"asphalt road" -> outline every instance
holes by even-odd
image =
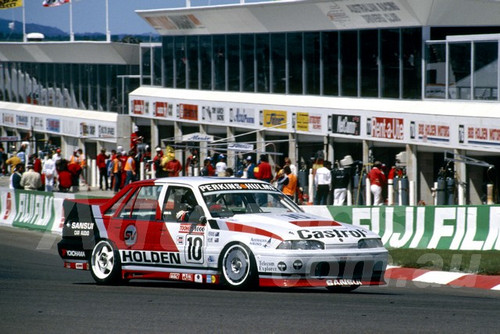
[[[500,292],[475,289],[438,286],[419,286],[403,281],[390,281],[386,287],[363,287],[348,294],[333,294],[324,289],[272,289],[238,292],[206,286],[176,282],[150,282],[134,281],[122,286],[96,286],[89,272],[64,269],[56,250],[57,236],[0,226],[0,333],[132,333],[136,332],[159,333],[374,333],[498,333],[500,326]]]

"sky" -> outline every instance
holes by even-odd
[[[147,9],[180,8],[186,7],[186,0],[108,0],[109,12],[109,27],[111,34],[135,34],[152,33],[156,32],[139,16],[134,10]],[[92,33],[99,32],[104,34],[106,29],[106,0],[72,0],[73,32],[77,34],[80,33]],[[42,6],[43,0],[24,0],[25,6],[25,10],[26,24],[33,23],[49,26],[56,27],[69,34],[70,30],[70,10],[71,6],[68,4],[50,8]],[[23,22],[22,12],[22,8],[14,8],[16,9],[0,10],[0,18],[12,21]],[[240,0],[191,0],[191,7],[199,6],[240,3]],[[248,2],[258,2],[255,0],[245,0]]]

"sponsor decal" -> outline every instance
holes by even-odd
[[[404,140],[404,119],[400,118],[391,118],[375,117],[368,120],[368,134],[375,138],[393,139],[400,140]]]
[[[99,125],[98,128],[99,138],[115,138],[116,136],[116,131],[115,127],[109,126],[103,126]]]
[[[255,110],[253,109],[241,108],[243,109],[237,108],[230,108],[229,110],[230,116],[229,121],[233,123],[238,123],[242,124],[253,125],[255,122]]]
[[[7,192],[6,201],[6,208],[5,213],[3,219],[3,220],[7,220],[9,217],[12,210],[12,196],[10,192]]]
[[[221,183],[217,184],[211,184],[201,185],[199,188],[201,192],[205,192],[231,190],[263,190],[278,191],[276,188],[269,184],[253,183]]]
[[[29,118],[28,116],[20,115],[16,115],[16,125],[20,127],[28,127],[29,122]]]
[[[61,121],[58,119],[54,119],[48,118],[46,121],[46,130],[50,132],[60,133],[61,131]]]
[[[179,233],[199,234],[204,234],[205,230],[205,226],[201,225],[200,226],[193,224],[187,223],[189,224],[181,224],[180,226]]]
[[[146,251],[142,251],[120,250],[121,260],[123,264],[129,263],[152,264],[181,264],[180,257],[180,253],[168,252]]]
[[[29,225],[33,227],[37,226],[40,227],[49,227],[49,224],[52,224],[54,218],[53,216],[54,200],[53,196],[49,196],[44,194],[38,194],[30,192],[18,192],[17,204],[16,215],[14,219],[14,226],[19,225]]]
[[[202,119],[211,122],[223,122],[225,121],[225,117],[224,108],[222,107],[217,107],[203,106],[202,109]]]
[[[251,238],[249,243],[251,244],[249,245],[260,246],[261,246],[267,243],[267,242],[271,240],[269,239],[252,238]]]
[[[177,236],[177,244],[181,245],[184,244],[184,236]]]
[[[94,223],[90,222],[71,222],[73,223],[69,223],[66,225],[72,229],[93,229],[94,225]]]
[[[134,100],[132,101],[133,105],[133,111],[132,109],[133,114],[140,115],[144,115],[148,113],[147,110],[147,103],[143,100]]]
[[[261,125],[268,128],[285,129],[287,128],[287,113],[286,111],[278,110],[264,110],[262,111],[261,112]]]
[[[131,246],[135,244],[137,240],[137,230],[135,226],[136,225],[128,225],[125,230],[124,233],[124,240],[126,245],[130,247]]]
[[[84,122],[81,122],[79,127],[80,129],[80,136],[83,137],[96,137],[96,129],[95,125],[91,124],[88,124]]]
[[[169,279],[174,280],[180,280],[181,274],[179,273],[170,273],[169,275]]]
[[[362,230],[358,229],[354,230],[339,230],[335,229],[321,230],[315,230],[311,231],[307,229],[297,230],[298,237],[305,240],[314,238],[317,239],[334,238],[338,238],[341,242],[343,238],[347,238],[351,237],[358,238],[366,237],[366,232]]]
[[[277,266],[275,262],[269,261],[259,261],[258,263],[259,271],[266,272],[277,272]]]
[[[198,105],[184,104],[178,104],[177,109],[177,117],[180,119],[198,121]]]
[[[332,132],[334,133],[347,135],[358,136],[360,135],[360,128],[361,118],[360,116],[342,115],[332,115]]]
[[[190,273],[182,273],[181,276],[181,280],[184,281],[193,282],[194,280],[194,275]]]
[[[85,258],[86,256],[85,252],[83,251],[69,250],[63,249],[62,252],[63,257],[67,257],[65,256],[72,257],[76,257]]]
[[[199,283],[203,283],[203,275],[199,274],[195,274],[194,281],[194,282]]]
[[[166,102],[155,102],[154,105],[154,115],[158,117],[166,117],[167,115],[168,108],[170,107],[170,109],[173,107]]]
[[[334,280],[327,280],[326,283],[329,286],[359,286],[363,285],[361,281],[360,280],[346,279],[336,279]]]
[[[466,137],[469,144],[500,146],[500,128],[475,127],[471,126],[467,128],[467,132]]]

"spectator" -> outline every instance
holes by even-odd
[[[225,177],[234,177],[234,173],[233,169],[228,167],[225,172]]]
[[[164,168],[167,173],[168,173],[168,177],[177,177],[179,176],[182,169],[182,166],[179,160],[176,159],[175,155],[172,154],[172,158],[165,164]]]
[[[122,167],[121,156],[121,152],[117,152],[112,162],[113,183],[113,189],[115,193],[118,193],[121,187],[121,175]]]
[[[58,189],[61,192],[69,192],[73,184],[73,177],[71,173],[67,170],[67,166],[64,166],[64,169],[58,171],[58,178],[59,182]]]
[[[321,167],[317,168],[316,172],[314,176],[314,182],[316,189],[316,195],[314,201],[314,205],[326,205],[329,192],[330,192],[331,178],[331,172],[329,168],[331,166],[329,161],[324,161]]]
[[[22,187],[26,190],[37,190],[41,187],[42,183],[41,179],[41,175],[35,171],[34,172],[34,167],[32,164],[28,164],[27,168],[29,170],[22,174],[22,176],[20,182],[21,187]]]
[[[272,172],[271,166],[268,161],[267,155],[262,154],[260,157],[260,162],[257,167],[254,168],[254,174],[257,179],[269,182],[271,181],[273,177]]]
[[[382,164],[380,161],[376,161],[373,166],[368,175],[370,182],[370,189],[373,196],[373,205],[377,206],[383,204],[382,189],[386,184],[386,178],[385,174],[381,171]]]
[[[21,185],[20,183],[24,169],[24,165],[22,164],[17,164],[10,177],[10,189],[24,189]]]
[[[283,166],[289,166],[291,171],[294,175],[297,175],[297,169],[295,165],[294,165],[289,157],[287,157],[284,159],[285,165]]]
[[[135,163],[134,155],[135,155],[133,150],[130,150],[123,169],[126,174],[126,177],[124,185],[125,186],[134,181],[135,179],[136,174],[135,169],[136,168]]]
[[[20,164],[24,165],[21,160],[17,155],[15,152],[14,155],[10,157],[10,158],[6,160],[6,164],[10,166],[10,170],[13,174],[16,169],[16,166]]]
[[[52,153],[49,152],[47,158],[44,163],[43,165],[42,174],[44,175],[45,181],[45,191],[50,192],[52,192],[54,187],[54,183],[56,176],[56,164],[54,160],[53,159]]]
[[[255,165],[252,161],[252,157],[251,156],[247,156],[246,160],[245,158],[246,168],[245,166],[244,175],[246,172],[246,178],[253,179],[255,179],[254,168],[255,170]]]
[[[67,166],[68,171],[71,173],[73,190],[75,192],[79,191],[79,187],[80,177],[82,171],[80,163],[77,161],[73,162],[70,162]]]
[[[99,170],[99,189],[102,190],[109,190],[108,176],[107,167],[107,161],[109,157],[110,156],[106,155],[106,150],[103,148],[97,156],[96,159],[96,164]],[[103,185],[103,180],[104,182],[104,188]]]
[[[6,175],[7,171],[6,172],[6,167],[7,155],[4,150],[3,146],[0,145],[0,172],[2,175]]]
[[[163,168],[161,164],[163,157],[163,152],[161,148],[160,147],[156,147],[155,152],[156,150],[156,154],[154,158],[153,159],[153,167],[155,171],[155,177],[158,178],[165,177],[166,175],[163,170]]]
[[[204,161],[204,165],[201,171],[201,175],[204,176],[214,176],[215,174],[215,170],[211,163],[211,158],[207,157]]]
[[[222,153],[219,157],[219,161],[217,163],[215,167],[217,176],[222,177],[226,175],[226,172],[227,166],[225,157]]]
[[[349,184],[350,176],[348,172],[343,166],[339,165],[339,168],[335,168],[332,173],[332,187],[334,190],[334,200],[333,205],[344,205],[345,203],[347,192],[347,188]]]
[[[282,191],[287,196],[292,200],[294,200],[297,189],[297,177],[292,171],[289,165],[284,165],[286,166],[282,169],[286,175],[288,180],[287,184],[285,184]]]

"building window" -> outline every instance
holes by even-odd
[[[474,99],[481,100],[498,100],[498,42],[476,42],[473,44],[474,56],[474,80],[473,84],[474,90]]]
[[[339,64],[339,49],[338,45],[339,33],[337,32],[324,32],[321,34],[322,38],[321,45],[322,43],[322,72],[323,90],[322,94],[330,96],[339,96],[338,86],[339,80],[338,74]]]
[[[271,74],[272,72],[271,81],[271,93],[275,93],[282,94],[286,93],[286,82],[288,78],[286,76],[286,34],[282,33],[271,34]]]
[[[471,43],[449,43],[448,78],[448,97],[452,99],[471,99]]]
[[[344,31],[340,33],[340,39],[341,69],[341,96],[350,96],[354,97],[358,96],[357,90],[358,82],[358,46],[357,31]]]
[[[256,53],[257,75],[257,92],[270,92],[270,34],[260,34],[256,36]]]
[[[199,41],[200,46],[199,49],[200,66],[201,82],[201,89],[206,90],[212,90],[212,56],[213,52],[212,45],[212,36],[200,36]]]
[[[226,43],[224,35],[213,36],[213,51],[214,73],[213,71],[214,77],[214,89],[220,91],[226,90],[226,77],[225,73],[226,65]]]
[[[381,87],[382,97],[387,98],[399,98],[400,94],[399,90],[400,86],[400,37],[399,30],[395,29],[388,29],[384,30],[381,30],[381,46],[382,44],[381,52],[382,82]]]
[[[320,95],[320,77],[321,79],[320,72],[321,70],[320,65],[321,45],[320,40],[320,36],[321,36],[319,32],[304,33],[303,43],[304,47],[303,55],[304,61],[305,82],[305,86],[304,90],[305,94],[316,95]]]
[[[242,91],[247,92],[255,92],[255,35],[241,35],[241,77]]]
[[[162,43],[162,47],[164,70],[163,75],[164,79],[163,82],[166,88],[170,88],[174,87],[173,83],[174,83],[174,37],[164,37]]]
[[[187,88],[186,75],[187,62],[186,41],[186,36],[178,36],[180,37],[175,37],[174,42],[174,49],[175,77],[175,81],[174,88]]]
[[[361,97],[379,97],[379,42],[378,38],[379,34],[377,30],[360,31],[360,40],[361,74]]]
[[[188,77],[189,79],[187,88],[194,89],[199,89],[198,82],[199,77],[198,58],[198,36],[188,36],[187,39],[188,48],[187,51],[187,65]]]
[[[240,91],[240,61],[240,35],[229,35],[226,37],[227,43],[227,90],[232,91]]]
[[[426,45],[426,67],[425,98],[433,98],[444,99],[446,96],[445,92],[446,90],[446,47],[444,43],[435,43]]]

